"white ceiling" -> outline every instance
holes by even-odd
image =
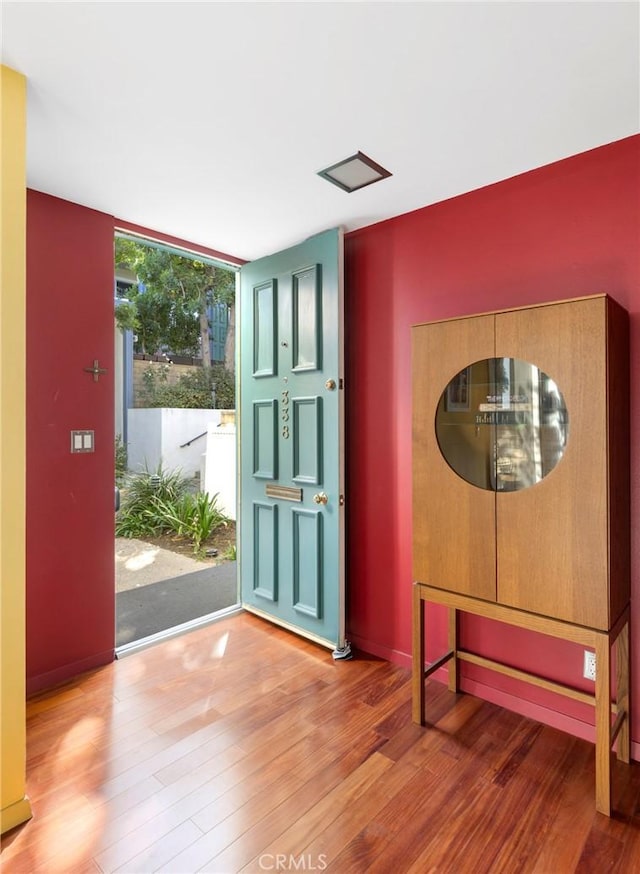
[[[442,200],[640,131],[639,3],[635,2],[432,2],[38,3],[5,1],[2,5],[2,62],[28,77],[28,186],[248,260],[278,250],[326,228],[342,224],[348,231]],[[393,172],[393,177],[349,195],[316,176],[318,170],[360,150]]]

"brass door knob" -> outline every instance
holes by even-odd
[[[314,495],[313,499],[316,504],[320,504],[325,505],[328,503],[328,497],[323,491]]]

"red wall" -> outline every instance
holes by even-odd
[[[348,439],[348,511],[349,636],[362,649],[410,665],[411,573],[411,401],[410,326],[415,322],[606,291],[631,311],[632,373],[640,366],[640,137],[634,137],[346,236]],[[114,636],[113,471],[113,220],[108,216],[30,191],[28,196],[27,485],[27,667],[30,692],[112,658]],[[578,647],[485,621],[469,619],[463,625],[463,640],[469,647],[524,668],[538,668],[552,678],[582,686],[582,651]],[[588,708],[467,665],[463,688],[581,735],[590,736],[591,713]],[[630,476],[632,491],[632,594],[637,604],[640,581],[640,532],[634,523],[640,511],[640,445],[634,435]],[[69,430],[90,427],[96,430],[96,455],[70,455]],[[432,607],[427,622],[431,657],[444,648],[445,628],[442,611]],[[632,648],[634,687],[633,737],[640,739],[640,648]],[[640,434],[640,381],[633,381],[631,435]],[[82,370],[97,356],[110,373],[97,384]]]
[[[411,575],[411,324],[465,314],[607,292],[625,306],[631,313],[632,375],[640,369],[640,136],[635,136],[503,182],[347,235],[346,257],[348,385],[349,626],[351,639],[364,649],[407,665],[410,661]],[[582,648],[484,620],[465,617],[462,643],[484,654],[586,689],[590,687],[582,678]],[[592,709],[467,665],[463,688],[584,736],[591,736]],[[635,522],[640,511],[640,382],[632,378],[632,571],[633,624],[640,621],[640,530]],[[443,609],[431,606],[427,611],[428,658],[446,651]],[[633,737],[640,742],[640,646],[633,651],[634,701]]]
[[[28,190],[27,209],[27,688],[30,694],[113,659],[115,633],[114,490],[114,217],[43,194]],[[236,263],[236,258],[118,220],[116,227]],[[70,430],[95,430],[95,454],[70,454]],[[107,372],[96,384],[84,370],[96,357]]]
[[[114,658],[114,383],[114,318],[113,217],[29,190],[27,202],[27,520],[27,689],[31,693]],[[94,429],[95,453],[70,454],[70,429]],[[96,359],[109,371],[96,382],[84,369]]]

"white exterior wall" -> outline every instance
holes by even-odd
[[[202,470],[201,458],[206,449],[206,435],[195,440],[198,435],[207,433],[210,424],[215,427],[220,423],[223,411],[215,410],[160,408],[137,408],[128,410],[128,468],[133,472],[139,472],[145,469],[153,472],[161,462],[166,470],[180,470],[185,477],[193,477]],[[193,441],[190,446],[180,447],[189,441]]]
[[[128,409],[128,436],[127,447],[128,469],[135,473],[145,470],[154,471],[157,467],[162,457],[162,409]]]
[[[223,422],[219,425],[209,424],[206,445],[206,451],[203,457],[203,472],[201,476],[201,488],[212,496],[218,494],[217,506],[231,519],[236,520],[236,427],[234,422]]]

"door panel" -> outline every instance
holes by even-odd
[[[312,398],[294,398],[292,402],[293,442],[293,464],[292,479],[298,483],[319,484],[323,479],[322,464],[322,434],[323,430],[322,409],[322,398],[317,396]]]
[[[320,513],[294,509],[291,514],[293,551],[293,604],[296,611],[320,620],[322,616],[322,556],[323,552],[322,531],[323,517]]]
[[[242,605],[319,642],[338,648],[344,646],[344,472],[343,468],[342,233],[332,229],[293,248],[245,265],[241,272],[240,311],[240,461],[241,465],[240,552]]]
[[[320,265],[315,265],[292,275],[293,333],[293,345],[292,368],[296,371],[321,369],[322,363],[322,333],[322,290]]]
[[[278,437],[277,402],[273,399],[253,401],[253,474],[256,478],[276,480],[278,473]]]
[[[277,286],[274,279],[261,285],[256,286],[253,291],[253,343],[254,357],[253,376],[274,376],[276,372],[277,301]]]
[[[269,600],[275,603],[278,599],[278,509],[277,505],[254,502],[253,507],[253,527],[254,531],[253,544],[255,573],[253,579],[253,592],[255,597]]]

